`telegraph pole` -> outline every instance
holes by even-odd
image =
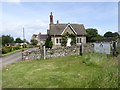
[[[23,28],[23,44],[22,55],[22,60],[24,60],[24,49],[25,37],[24,26]]]
[[[25,44],[25,37],[24,26],[23,29],[23,41]]]

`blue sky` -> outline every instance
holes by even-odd
[[[53,12],[54,20],[54,22],[55,24],[58,19],[60,23],[73,23],[84,24],[85,28],[94,28],[98,29],[98,33],[102,35],[106,32],[108,31],[117,32],[118,30],[118,3],[116,2],[76,2],[55,2],[57,3],[47,2],[44,3],[40,2],[27,2],[11,3],[3,2],[2,5],[2,13],[3,29],[2,34],[9,34],[14,37],[21,37],[22,39],[22,29],[24,26],[25,30],[25,36],[28,41],[29,41],[32,35],[32,34],[41,32],[42,33],[46,33],[46,32],[49,27],[49,16],[50,12]]]

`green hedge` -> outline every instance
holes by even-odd
[[[12,51],[12,47],[3,47],[2,50],[2,54],[5,54]]]
[[[11,47],[14,49],[12,50],[16,50],[20,49],[20,46]]]
[[[21,49],[21,46],[12,46],[14,47],[10,46],[4,46],[6,47],[2,47],[2,54],[4,54],[8,53],[12,51]]]

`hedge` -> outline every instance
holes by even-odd
[[[4,46],[6,47],[2,47],[2,54],[5,54],[15,50],[21,49],[21,46],[12,46],[14,47],[10,46]]]

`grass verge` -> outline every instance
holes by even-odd
[[[2,77],[3,79],[3,84],[2,82],[3,88],[118,88],[118,61],[116,58],[110,57],[105,56],[107,55],[101,54],[85,54],[87,55],[79,56],[70,56],[58,58],[54,58],[45,60],[41,60],[25,61],[20,62],[10,65],[3,69]]]

